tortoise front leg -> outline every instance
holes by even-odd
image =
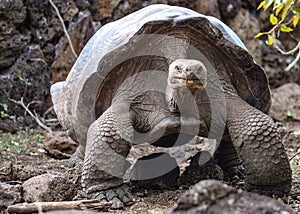
[[[227,134],[221,141],[218,146],[217,150],[215,151],[214,158],[216,162],[222,169],[224,171],[227,173],[230,179],[234,179],[236,176],[241,179],[244,178],[244,174],[243,170],[242,163],[236,151],[230,138]]]
[[[130,133],[130,116],[126,114],[123,108],[116,107],[114,108],[111,107],[101,115],[90,127],[88,131],[84,163],[82,177],[82,186],[87,195],[88,198],[96,198],[101,200],[113,202],[112,208],[119,208],[123,207],[123,203],[131,202],[131,197],[128,188],[123,183],[123,175],[129,166],[129,164],[126,159],[131,147],[130,143],[126,139],[126,133]]]
[[[281,141],[281,137],[273,120],[267,115],[258,110],[239,98],[231,98],[227,100],[227,124],[232,141],[236,151],[243,163],[245,178],[245,190],[252,191],[271,196],[271,195],[282,196],[289,193],[291,186],[291,171],[288,159]]]

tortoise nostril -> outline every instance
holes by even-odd
[[[193,73],[192,71],[187,69],[187,71],[190,71],[188,72],[187,72],[187,76],[190,77],[192,77]]]
[[[194,80],[198,79],[196,75],[194,73],[190,73],[192,74],[188,75],[188,79]]]

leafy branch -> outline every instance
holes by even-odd
[[[294,60],[293,60],[285,70],[288,71],[295,65],[300,58],[300,40],[293,50],[285,51],[280,48],[278,44],[278,38],[281,32],[284,33],[289,33],[293,31],[297,26],[299,22],[300,18],[300,8],[295,6],[298,2],[298,0],[263,0],[259,5],[257,9],[259,11],[262,7],[266,11],[272,6],[273,10],[269,17],[269,21],[273,26],[269,31],[256,34],[254,38],[258,38],[264,35],[267,35],[267,44],[270,46],[274,46],[281,54],[286,55],[292,55],[298,51],[298,53]]]
[[[0,118],[3,119],[9,119],[14,121],[16,120],[16,116],[14,115],[9,115],[8,112],[8,105],[4,103],[0,103]]]

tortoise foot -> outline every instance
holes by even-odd
[[[230,179],[232,180],[236,180],[245,179],[245,174],[244,169],[242,165],[238,166],[237,166],[229,168],[228,169],[227,173]]]
[[[68,166],[69,168],[73,168],[75,167],[83,164],[83,159],[79,157],[75,152],[70,158],[68,162]]]
[[[84,148],[81,144],[77,149],[75,153],[73,154],[72,155],[69,160],[68,165],[69,168],[73,168],[79,165],[82,165],[83,163],[84,157],[83,153],[84,155]]]
[[[95,192],[87,194],[88,198],[92,198],[97,199],[104,202],[111,202],[112,204],[111,208],[114,209],[121,209],[126,205],[133,203],[133,199],[129,189],[128,185],[124,184],[123,185],[109,189]],[[91,187],[97,189],[99,188],[96,186]]]

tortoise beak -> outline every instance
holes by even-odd
[[[206,87],[206,84],[202,81],[198,79],[194,80],[188,80],[187,78],[186,82],[186,86],[190,89],[193,89],[201,91],[202,90]]]
[[[187,87],[188,86],[192,86],[194,84],[194,80],[186,80]]]

